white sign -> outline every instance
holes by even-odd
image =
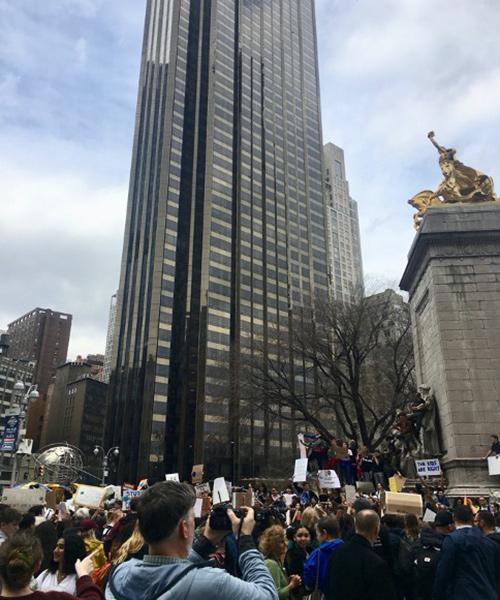
[[[99,508],[104,498],[106,488],[79,484],[73,497],[75,505],[93,508]]]
[[[307,458],[307,448],[304,442],[304,434],[302,433],[297,434],[299,450],[299,455],[301,459]]]
[[[436,514],[437,513],[428,508],[427,507],[424,513],[423,520],[425,522],[433,523],[435,520]]]
[[[165,474],[165,479],[168,481],[173,481],[180,482],[179,475],[178,473],[173,473],[169,474]]]
[[[195,518],[201,518],[202,514],[203,499],[201,498],[197,498],[195,502],[194,509],[194,514]]]
[[[219,477],[214,480],[213,489],[213,505],[226,502],[230,502],[230,498],[227,486],[224,477]]]
[[[291,506],[294,496],[294,494],[283,494],[283,498],[287,507]]]
[[[341,486],[337,473],[333,470],[319,470],[318,473],[319,488],[340,488]]]
[[[308,458],[299,458],[301,459],[296,459],[295,464],[295,468],[293,476],[293,482],[306,482],[307,478],[307,474]]]
[[[8,505],[22,513],[28,512],[29,508],[39,505],[45,505],[46,501],[45,499],[46,493],[45,489],[4,488],[1,498],[1,502]]]
[[[122,493],[121,486],[117,485],[107,485],[105,489],[106,491],[106,497],[110,497],[114,495],[114,500],[121,500],[122,498]]]
[[[130,503],[132,499],[137,498],[143,494],[145,490],[132,490],[124,488],[123,492],[122,503],[122,510],[126,511],[130,510]]]
[[[425,459],[423,460],[415,460],[416,468],[418,476],[436,476],[441,475],[441,468],[440,464],[439,459]]]
[[[500,457],[495,456],[491,456],[489,457],[488,458],[488,469],[489,475],[500,475]]]

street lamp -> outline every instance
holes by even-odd
[[[23,381],[18,381],[14,384],[13,391],[13,396],[18,398],[22,396],[20,402],[18,428],[17,429],[15,441],[13,448],[14,454],[11,478],[11,483],[12,487],[16,483],[17,473],[17,454],[18,444],[21,432],[24,428],[28,406],[30,401],[38,399],[40,395],[37,388],[37,384],[30,385],[27,390]]]
[[[102,446],[96,445],[93,450],[94,456],[98,457],[101,452],[102,454],[102,477],[101,484],[105,485],[106,476],[108,475],[109,460],[112,455],[115,459],[119,456],[120,452],[120,448],[117,446],[112,447],[106,452]]]

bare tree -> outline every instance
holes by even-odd
[[[241,393],[257,397],[260,408],[282,419],[307,423],[329,441],[339,436],[356,440],[362,444],[374,448],[378,447],[390,431],[398,410],[403,408],[415,391],[413,350],[408,306],[398,294],[390,289],[382,293],[366,297],[358,293],[350,303],[333,302],[316,302],[314,310],[303,310],[291,317],[287,328],[269,330],[266,344],[255,350],[241,366]]]

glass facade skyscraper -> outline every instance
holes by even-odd
[[[314,4],[313,0],[148,0],[145,28],[125,236],[117,310],[107,443],[120,446],[120,475],[126,479],[175,471],[187,478],[193,464],[204,463],[206,477],[223,474],[232,479],[264,473],[273,462],[295,457],[294,429],[289,420],[269,416],[260,403],[243,396],[239,372],[243,360],[276,351],[273,340],[290,327],[294,313],[311,310],[315,296],[328,294],[328,275],[322,169],[322,145]],[[290,356],[298,383],[303,361]]]

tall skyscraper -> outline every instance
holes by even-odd
[[[117,293],[112,295],[110,305],[108,321],[108,325],[106,341],[104,362],[103,375],[103,382],[109,383],[112,367],[115,327],[117,304]]]
[[[233,479],[265,472],[274,458],[290,465],[295,452],[294,430],[288,419],[272,418],[257,402],[244,397],[240,388],[241,361],[276,351],[272,339],[289,328],[293,314],[311,310],[316,294],[327,295],[328,285],[324,199],[322,181],[322,148],[314,0],[148,0],[146,17],[121,276],[117,302],[116,337],[107,428],[107,446],[120,445],[120,477],[130,478],[172,471],[188,477],[193,464],[204,463],[207,478],[222,474]],[[302,361],[289,358],[294,364],[296,382],[300,386]]]
[[[349,301],[357,290],[363,289],[363,275],[359,223],[357,203],[350,197],[345,165],[344,150],[330,142],[323,147],[323,164],[325,176],[325,198],[327,209],[329,269],[333,299],[340,301]]]
[[[58,366],[66,362],[72,319],[72,315],[55,311],[48,309],[36,308],[8,325],[9,343],[9,355],[13,358],[22,359],[35,362],[35,369],[33,381],[37,384],[40,398],[30,404],[27,422],[27,437],[34,440],[34,449],[38,448],[43,425],[46,402],[46,396],[49,384]]]

